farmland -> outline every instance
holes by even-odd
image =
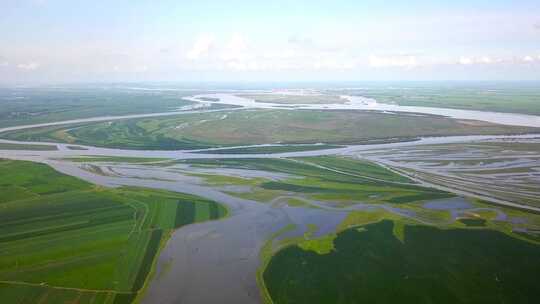
[[[162,150],[196,149],[245,145],[283,143],[287,144],[324,143],[333,145],[338,144],[357,144],[376,139],[393,140],[409,140],[414,137],[423,136],[478,134],[512,134],[538,132],[535,128],[505,126],[482,122],[462,121],[432,115],[386,114],[375,112],[355,111],[293,110],[236,110],[205,113],[187,114],[170,117],[135,119],[66,126],[55,126],[15,131],[3,133],[2,137],[14,140],[53,141],[113,148]]]
[[[74,178],[60,174],[45,165],[19,161],[1,160],[0,165],[0,174],[2,197],[0,204],[0,291],[5,303],[64,303],[69,300],[84,303],[130,303],[143,287],[152,269],[155,257],[173,230],[188,224],[223,217],[228,212],[223,207],[213,202],[189,195],[156,190],[133,188],[108,189],[95,186]]]

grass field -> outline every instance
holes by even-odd
[[[316,143],[337,144],[362,144],[375,139],[409,140],[417,136],[446,135],[490,134],[509,134],[538,132],[538,129],[497,125],[481,122],[473,123],[434,116],[395,115],[361,111],[274,110],[239,110],[222,112],[191,114],[168,117],[136,119],[105,122],[82,125],[60,126],[22,130],[4,133],[3,137],[16,140],[53,141],[115,148],[163,150],[186,149],[195,149],[241,145],[283,143],[290,144]]]
[[[387,220],[359,227],[350,228],[338,234],[334,239],[322,240],[318,243],[288,246],[271,258],[263,274],[265,284],[273,303],[463,303],[527,303],[540,295],[535,279],[540,269],[540,245],[517,239],[497,231],[482,229],[441,229],[433,227],[406,224]]]
[[[2,197],[0,201],[0,292],[4,303],[131,303],[145,283],[159,249],[167,239],[172,230],[191,223],[219,218],[226,215],[226,209],[215,203],[194,196],[162,191],[133,188],[108,189],[97,187],[77,179],[58,173],[45,165],[19,161],[0,161],[0,176]]]

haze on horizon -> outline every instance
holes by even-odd
[[[267,3],[260,1],[126,1],[87,1],[83,3],[63,0],[8,0],[0,2],[0,84],[132,81],[354,81],[377,80],[540,80],[540,2],[531,0],[505,1],[501,0],[443,1],[413,0],[382,4],[377,1],[340,0],[336,1],[274,1]]]

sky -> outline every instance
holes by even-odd
[[[540,80],[540,1],[536,0],[460,0],[448,1],[432,0],[386,1],[336,0],[332,1],[302,0],[246,1],[118,0],[73,1],[69,0],[0,0],[0,83],[9,84],[83,82],[179,81],[183,82],[232,81],[362,81],[429,80]]]

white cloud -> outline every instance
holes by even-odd
[[[525,56],[522,58],[523,62],[529,63],[534,61],[534,58],[531,56]]]
[[[480,62],[485,64],[489,64],[493,62],[493,60],[491,58],[487,56],[484,56],[480,58],[479,61]]]
[[[472,58],[463,56],[461,57],[460,57],[458,62],[460,63],[458,64],[465,65],[470,65],[474,63],[474,60]]]
[[[458,59],[457,63],[461,65],[465,65],[482,64],[486,65],[497,64],[508,62],[512,61],[508,59],[486,56],[481,56],[477,57],[469,56],[462,56]]]
[[[17,65],[17,68],[22,69],[20,70],[25,70],[29,71],[38,69],[40,66],[40,64],[35,62],[30,62],[26,63],[22,63]]]
[[[198,37],[191,49],[187,54],[187,58],[191,60],[196,60],[201,58],[207,55],[213,47],[215,42],[213,35],[205,34]]]
[[[0,67],[5,67],[9,66],[9,63],[6,61],[0,61]]]
[[[369,66],[378,68],[393,67],[399,67],[410,68],[414,67],[418,65],[418,61],[416,56],[408,55],[394,55],[390,56],[370,56],[368,62],[369,62]]]

